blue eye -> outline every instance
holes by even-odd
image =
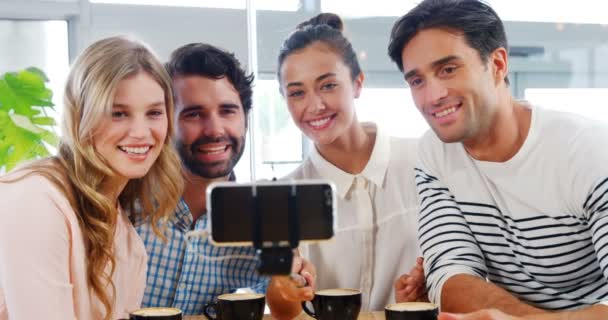
[[[327,83],[322,86],[322,89],[328,89],[330,90],[338,86],[337,85],[336,83]]]
[[[164,114],[164,111],[158,110],[154,110],[149,112],[149,115],[156,117],[160,116]]]
[[[126,112],[120,111],[116,111],[112,112],[112,118],[118,118],[125,117],[127,115]]]

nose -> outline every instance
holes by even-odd
[[[129,136],[133,138],[139,139],[143,139],[147,137],[150,133],[152,128],[151,127],[151,123],[148,121],[143,117],[135,117],[131,124],[131,126],[129,132]]]
[[[442,81],[435,79],[429,79],[425,88],[425,105],[439,106],[442,102],[448,95],[448,90]]]
[[[214,137],[218,137],[223,135],[224,133],[224,128],[222,122],[222,121],[219,116],[214,115],[210,115],[206,117],[205,117],[203,121],[203,127],[202,125],[203,133],[205,136]]]
[[[325,102],[321,96],[317,94],[312,94],[310,95],[309,104],[309,110],[313,113],[322,113],[327,108]]]

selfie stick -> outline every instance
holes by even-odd
[[[278,242],[273,242],[265,246],[263,239],[263,212],[261,206],[262,201],[258,199],[256,185],[252,185],[252,202],[251,206],[253,210],[252,216],[253,220],[252,227],[253,245],[256,250],[256,254],[260,262],[258,269],[259,274],[275,275],[280,274],[287,275],[291,273],[292,262],[293,258],[293,250],[298,247],[300,236],[298,211],[296,197],[296,185],[292,185],[288,200],[288,246],[282,245]]]

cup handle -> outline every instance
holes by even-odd
[[[205,305],[203,309],[203,313],[207,319],[217,319],[217,304],[215,303],[209,303]],[[209,312],[210,310],[214,310],[216,315],[216,317],[211,316]]]
[[[310,310],[312,309],[308,309],[307,302],[309,301],[303,301],[301,304],[303,309],[305,312],[307,314],[312,317],[316,319],[318,319],[317,315],[314,312],[314,305],[312,311]],[[311,304],[312,306],[312,303]]]

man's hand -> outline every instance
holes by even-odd
[[[395,290],[395,298],[396,302],[428,301],[423,264],[423,257],[418,257],[416,261],[416,265],[411,269],[409,273],[401,275],[395,282],[394,286]]]
[[[296,254],[294,254],[294,259],[292,265],[291,275],[287,276],[273,276],[271,280],[274,287],[284,300],[292,302],[297,302],[308,301],[313,299],[316,286],[316,270],[313,264]]]

